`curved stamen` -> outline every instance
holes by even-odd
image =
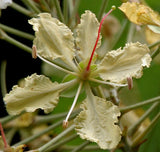
[[[91,78],[89,78],[90,81],[97,82],[98,83],[110,85],[116,87],[121,87],[128,86],[128,84],[119,84],[110,82],[102,81],[97,79]]]
[[[79,95],[82,88],[83,82],[81,82],[79,86],[76,94],[74,100],[70,109],[67,115],[65,120],[63,122],[63,126],[65,129],[68,125],[68,120],[74,108],[77,101]]]
[[[100,37],[100,35],[102,24],[108,15],[114,10],[115,10],[115,6],[112,6],[111,10],[103,17],[100,23],[98,31],[98,35],[93,49],[92,53],[90,57],[90,59],[86,68],[86,71],[89,71],[90,69],[91,62],[93,58],[94,53],[98,43],[98,41]]]
[[[47,60],[41,56],[37,54],[37,58],[38,57],[43,61],[56,68],[66,73],[71,74],[77,76],[79,75],[76,73],[63,68]]]

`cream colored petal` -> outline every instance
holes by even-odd
[[[96,96],[90,93],[87,93],[87,98],[83,103],[81,107],[83,110],[76,118],[74,122],[75,122],[75,129],[82,139],[86,139],[97,143],[100,147],[102,149],[112,149],[116,147],[120,141],[121,139],[121,131],[119,127],[115,123],[119,122],[118,121],[117,117],[120,116],[120,112],[117,106],[113,105],[114,104],[110,102]]]
[[[41,13],[40,15],[39,13],[39,18],[34,18],[30,20],[29,21],[30,24],[33,25],[33,29],[35,30],[36,37],[34,40],[34,45],[36,45],[37,51],[40,55],[48,59],[53,60],[57,58],[61,58],[64,62],[72,66],[74,66],[72,61],[74,56],[74,41],[73,34],[69,28],[58,20],[58,19],[51,17],[51,15],[47,13]]]
[[[157,32],[159,31],[155,32],[154,33],[153,29],[151,30],[150,28],[146,27],[145,30],[146,39],[149,44],[152,44],[160,40],[160,33]]]
[[[82,14],[80,23],[77,28],[76,32],[77,34],[76,43],[77,45],[80,49],[79,54],[81,58],[82,59],[84,60],[89,58],[90,57],[94,47],[98,34],[99,23],[95,15],[91,12],[87,10],[84,14]],[[101,43],[101,37],[98,42],[97,49],[100,45]]]
[[[59,97],[59,93],[62,89],[58,83],[53,83],[46,77],[42,75],[38,75],[34,74],[29,77],[26,78],[25,81],[24,87],[14,86],[12,91],[4,97],[4,100],[6,104],[7,110],[9,114],[14,115],[18,114],[23,111],[32,112],[39,108],[44,110],[47,113],[53,110],[53,108],[57,105]]]
[[[160,34],[160,26],[148,25],[148,28],[153,32],[157,34]]]
[[[135,43],[129,43],[122,49],[115,50],[108,53],[106,55],[102,61],[98,66],[98,72],[100,77],[104,80],[108,80],[115,83],[125,83],[127,78],[130,77],[140,78],[142,76],[143,72],[143,67],[148,67],[150,66],[151,58],[149,54],[149,50],[150,51],[147,46],[147,45],[140,44],[139,42]]]
[[[128,2],[127,3],[123,3],[119,8],[121,11],[125,13],[125,14],[131,22],[132,22],[139,25],[143,25],[147,24],[152,25],[160,26],[160,15],[156,12],[154,11],[149,7],[139,3],[131,2],[133,3]]]

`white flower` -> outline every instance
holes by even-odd
[[[12,4],[12,0],[0,0],[0,9],[5,9],[10,5]]]

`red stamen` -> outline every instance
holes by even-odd
[[[89,71],[90,69],[91,62],[93,58],[94,53],[98,43],[98,41],[100,37],[100,33],[102,25],[102,24],[106,18],[115,8],[115,6],[112,6],[112,8],[102,19],[100,23],[98,31],[98,35],[93,49],[90,59],[86,68],[86,71]]]
[[[4,147],[7,148],[8,146],[4,132],[1,122],[0,124],[0,129],[2,137],[4,143]]]

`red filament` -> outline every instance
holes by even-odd
[[[98,35],[93,49],[90,59],[86,68],[86,71],[89,71],[90,70],[90,66],[93,58],[94,53],[98,43],[98,41],[100,37],[100,35],[102,24],[106,18],[113,10],[112,8],[102,19],[100,23],[98,31]]]

